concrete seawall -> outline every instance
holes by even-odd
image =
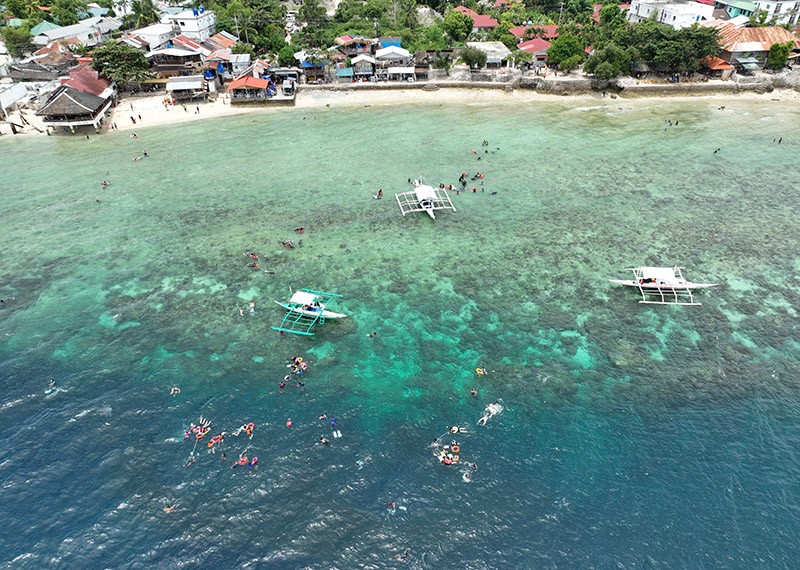
[[[310,91],[352,92],[399,90],[416,90],[435,91],[439,89],[495,89],[510,92],[516,90],[533,90],[543,94],[567,96],[572,95],[589,94],[599,91],[607,91],[623,98],[633,97],[698,96],[719,94],[726,95],[734,95],[740,93],[770,93],[777,87],[790,89],[795,87],[787,82],[783,85],[770,79],[750,82],[718,81],[665,84],[642,83],[630,85],[619,85],[615,82],[599,82],[589,78],[574,78],[566,79],[534,77],[522,77],[509,81],[470,81],[436,80],[413,82],[317,85],[303,85],[301,89]]]

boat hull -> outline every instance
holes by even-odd
[[[324,319],[339,319],[346,318],[347,315],[334,312],[322,309],[321,314],[319,310],[308,310],[301,307],[292,305],[288,303],[284,303],[277,301],[273,301],[278,305],[289,311],[311,317],[316,317],[320,316]]]
[[[636,287],[645,290],[682,290],[686,289],[690,290],[708,288],[719,285],[718,284],[702,283],[694,283],[690,282],[686,283],[665,283],[661,284],[655,283],[643,283],[641,284],[633,280],[608,280],[612,283],[630,287]]]

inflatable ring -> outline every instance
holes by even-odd
[[[202,432],[198,432],[195,436],[198,440],[203,438],[205,434]]]
[[[452,445],[451,448],[450,447],[452,453],[457,453],[460,451],[460,447],[457,445]]]

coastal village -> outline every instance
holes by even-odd
[[[98,132],[136,124],[135,101],[144,95],[158,96],[166,111],[176,107],[196,115],[209,103],[228,107],[294,105],[299,91],[342,89],[427,89],[480,86],[507,90],[529,89],[556,94],[593,92],[602,96],[630,93],[769,91],[800,86],[800,77],[791,69],[800,54],[800,3],[765,0],[634,0],[631,4],[499,0],[454,4],[372,0],[325,3],[308,0],[299,5],[275,2],[264,6],[251,2],[203,5],[183,1],[180,6],[146,0],[131,3],[66,1],[27,3],[21,0],[2,0],[0,10],[0,134]]]

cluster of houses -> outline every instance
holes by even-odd
[[[800,1],[785,2],[774,0],[758,0],[754,2],[743,0],[632,0],[631,4],[619,4],[620,9],[627,12],[628,21],[638,23],[651,19],[679,30],[697,24],[703,26],[714,26],[720,30],[722,55],[706,60],[706,67],[715,75],[727,80],[733,72],[747,73],[764,67],[771,46],[776,43],[793,43],[790,61],[800,57],[800,38],[784,27],[775,25],[756,27],[748,27],[750,17],[760,11],[766,12],[768,21],[793,26],[800,20]],[[532,66],[541,67],[547,65],[547,52],[558,35],[557,26],[522,25],[508,30],[518,41],[516,48],[532,54]],[[473,20],[473,34],[488,34],[499,25],[497,20],[487,15],[481,15],[462,5],[454,8]],[[472,44],[488,52],[487,66],[511,65],[511,52],[498,42],[482,42],[494,46],[492,51],[478,43]],[[598,22],[601,5],[594,5],[593,18]],[[496,0],[495,6],[501,7],[507,5],[507,0]],[[536,33],[536,37],[527,39],[529,30]],[[649,71],[645,65],[641,71]]]
[[[149,61],[153,76],[135,87],[150,90],[165,89],[173,101],[213,98],[222,90],[228,92],[232,103],[293,102],[298,83],[413,81],[428,79],[433,53],[410,53],[397,37],[339,36],[328,50],[296,53],[297,67],[275,68],[267,59],[252,60],[250,54],[233,53],[238,38],[224,31],[216,32],[216,14],[201,7],[189,9],[164,6],[160,23],[120,33],[121,21],[108,15],[107,9],[90,3],[86,17],[71,26],[56,26],[45,19],[31,30],[37,50],[28,58],[15,62],[0,48],[0,120],[18,106],[38,101],[45,125],[72,127],[89,125],[99,129],[110,106],[114,104],[118,87],[101,78],[89,67],[91,59],[77,54],[114,38],[142,52]],[[722,54],[705,62],[711,73],[726,79],[735,71],[745,73],[764,66],[770,47],[776,43],[792,43],[791,62],[800,55],[800,39],[782,26],[748,27],[749,18],[760,11],[780,23],[792,25],[800,19],[800,0],[789,2],[768,0],[634,0],[629,4],[619,4],[631,23],[652,19],[678,30],[696,24],[716,27],[720,30]],[[559,34],[558,26],[527,23],[508,30],[517,40],[516,49],[532,55],[529,67],[540,68],[547,65],[548,51]],[[510,67],[515,64],[513,51],[498,41],[471,41],[466,44],[486,52],[488,68]],[[500,24],[496,19],[461,5],[455,8],[474,22],[470,39],[483,40]],[[495,7],[507,8],[510,0],[495,0]],[[599,22],[601,4],[594,6],[593,18]]]

